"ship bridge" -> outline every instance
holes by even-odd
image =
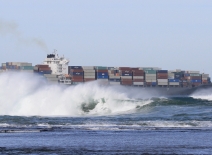
[[[68,74],[68,68],[69,60],[64,57],[65,56],[60,57],[56,52],[56,51],[52,54],[48,54],[46,59],[44,60],[44,64],[50,65],[49,66],[51,69],[52,70],[52,74],[61,75],[62,75]]]

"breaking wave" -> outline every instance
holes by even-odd
[[[130,113],[134,112],[138,108],[153,102],[149,99],[137,99],[140,98],[148,97],[148,93],[144,93],[131,89],[119,86],[117,87],[110,87],[102,86],[95,82],[92,82],[75,86],[70,86],[68,87],[60,85],[51,85],[47,84],[44,78],[28,73],[4,73],[0,75],[0,107],[0,115],[25,116],[66,116],[101,115],[105,115],[126,113]]]

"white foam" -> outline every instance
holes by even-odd
[[[95,82],[88,83],[75,86],[66,87],[58,85],[49,85],[44,83],[43,79],[34,75],[27,74],[21,73],[5,73],[0,75],[0,107],[0,115],[27,116],[71,116],[94,115],[106,115],[124,113],[131,112],[136,109],[137,106],[143,106],[152,102],[149,100],[135,100],[136,97],[142,98],[142,92],[136,92],[127,88],[123,87],[109,87],[101,86]],[[82,103],[85,107],[90,106],[93,102],[98,103],[94,109],[87,113],[82,110]]]
[[[190,97],[197,99],[209,100],[212,101],[212,89],[207,89],[203,90],[200,90],[193,93]]]

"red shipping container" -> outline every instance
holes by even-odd
[[[190,76],[190,79],[195,80],[201,80],[202,79],[201,76]]]
[[[119,67],[119,70],[131,70],[131,68],[129,67]]]
[[[49,68],[49,65],[36,65],[36,67],[41,68]]]
[[[143,71],[138,69],[140,68],[132,68],[130,69],[134,72],[135,71]]]
[[[97,79],[93,78],[88,78],[84,79],[84,82],[95,81]]]
[[[132,79],[121,79],[121,81],[127,81],[125,82],[129,81],[132,81]]]
[[[144,71],[142,70],[132,70],[133,72],[140,73],[144,73]]]
[[[133,72],[133,76],[144,76],[144,73],[139,73]]]
[[[157,73],[157,76],[168,76],[168,73]]]
[[[103,73],[107,72],[108,74],[108,70],[96,70],[97,73]]]
[[[133,82],[144,82],[144,79],[133,79]]]
[[[52,70],[48,67],[49,68],[40,68],[37,70],[42,71],[48,71]]]
[[[168,79],[168,75],[163,75],[165,76],[159,75],[161,76],[157,76],[157,79]]]

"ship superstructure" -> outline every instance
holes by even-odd
[[[61,75],[67,75],[68,73],[68,68],[69,60],[63,57],[60,57],[56,52],[56,51],[52,54],[48,54],[46,60],[45,58],[44,64],[48,65],[51,69],[52,70],[52,74]]]

